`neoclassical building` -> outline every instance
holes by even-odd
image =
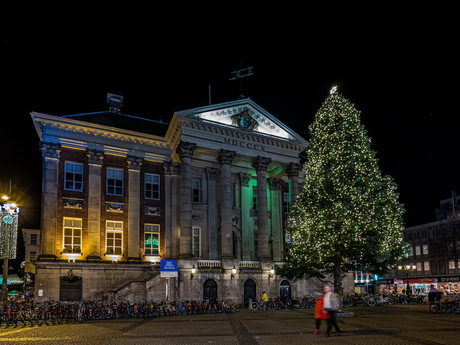
[[[290,282],[274,274],[273,269],[282,264],[285,241],[283,229],[292,202],[298,194],[303,175],[301,157],[309,143],[250,99],[241,99],[231,102],[176,112],[169,123],[121,114],[122,97],[108,94],[109,111],[63,116],[57,116],[32,112],[31,116],[39,136],[43,162],[41,242],[40,253],[35,262],[36,276],[35,289],[36,301],[114,298],[141,300],[218,298],[241,304],[265,290],[272,296],[301,296],[309,292],[309,282]],[[177,262],[177,271],[169,277],[162,270],[161,262]]]

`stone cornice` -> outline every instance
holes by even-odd
[[[116,141],[140,145],[138,144],[154,147],[171,149],[165,139],[165,138],[132,131],[124,130],[107,126],[94,124],[76,120],[49,115],[36,113],[31,113],[37,132],[41,139],[47,141],[46,136],[52,136],[58,138],[62,136],[66,138],[80,136],[95,138],[99,138],[112,141]],[[85,142],[85,137],[81,139]]]

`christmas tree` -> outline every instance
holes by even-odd
[[[314,121],[309,128],[311,134],[305,167],[306,172],[303,187],[293,206],[286,232],[292,240],[286,252],[286,265],[277,272],[291,279],[322,277],[328,274],[333,274],[335,291],[341,292],[344,273],[358,269],[380,274],[390,270],[404,255],[407,246],[403,241],[403,205],[399,203],[396,184],[390,176],[384,176],[379,169],[375,152],[370,148],[371,140],[360,120],[360,112],[345,98],[333,88],[315,116]]]

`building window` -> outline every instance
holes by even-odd
[[[201,180],[197,179],[193,179],[191,180],[191,184],[192,202],[195,203],[201,203]]]
[[[416,265],[416,269],[417,273],[422,272],[422,264],[421,262],[417,262]]]
[[[122,255],[122,251],[123,229],[123,222],[115,221],[106,221],[106,254]]]
[[[407,252],[407,256],[410,257],[412,257],[414,255],[413,248],[411,245]]]
[[[252,210],[257,210],[257,187],[255,187],[257,186],[253,187],[252,192],[253,190],[252,201]]]
[[[123,169],[109,168],[107,168],[107,194],[109,195],[113,195],[122,196],[123,194]]]
[[[286,192],[284,192],[283,195],[283,213],[285,214],[289,214],[291,210],[291,200],[290,193]]]
[[[81,253],[82,233],[82,220],[75,218],[64,218],[63,223],[64,224],[63,229],[63,252],[70,253]]]
[[[425,273],[425,274],[429,274],[430,272],[430,265],[429,261],[424,261],[423,264],[423,269]]]
[[[32,261],[36,259],[37,257],[37,252],[35,251],[30,251],[29,256],[29,260]]]
[[[83,189],[83,164],[71,162],[66,161],[64,170],[64,190],[80,191],[84,190]]]
[[[159,255],[160,241],[160,226],[155,224],[145,224],[144,227],[144,255]]]
[[[28,244],[33,245],[37,245],[38,237],[38,235],[36,234],[30,234],[30,243]]]
[[[415,255],[419,255],[421,254],[420,245],[416,245],[415,248]]]
[[[425,244],[423,245],[422,246],[422,254],[424,255],[428,255],[429,251],[428,253],[428,246],[429,245]]]
[[[455,261],[453,260],[449,260],[448,265],[449,263],[449,270],[453,270],[457,269],[455,267]],[[457,268],[460,268],[460,259],[457,263]]]
[[[201,229],[197,227],[193,227],[192,230],[192,253],[194,257],[200,257],[200,235]]]
[[[147,199],[156,199],[156,200],[160,199],[160,175],[156,174],[145,173],[145,186],[144,184],[145,197]]]

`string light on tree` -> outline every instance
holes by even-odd
[[[399,203],[396,184],[390,176],[384,176],[379,169],[376,154],[371,148],[371,140],[360,120],[360,113],[353,104],[336,91],[338,87],[334,86],[316,114],[313,122],[309,127],[310,137],[305,166],[306,173],[303,188],[293,206],[287,230],[292,242],[287,251],[287,263],[279,272],[289,278],[304,278],[333,274],[336,289],[341,292],[343,273],[349,270],[364,269],[380,274],[390,269],[403,257],[406,245],[403,241],[403,205]]]

